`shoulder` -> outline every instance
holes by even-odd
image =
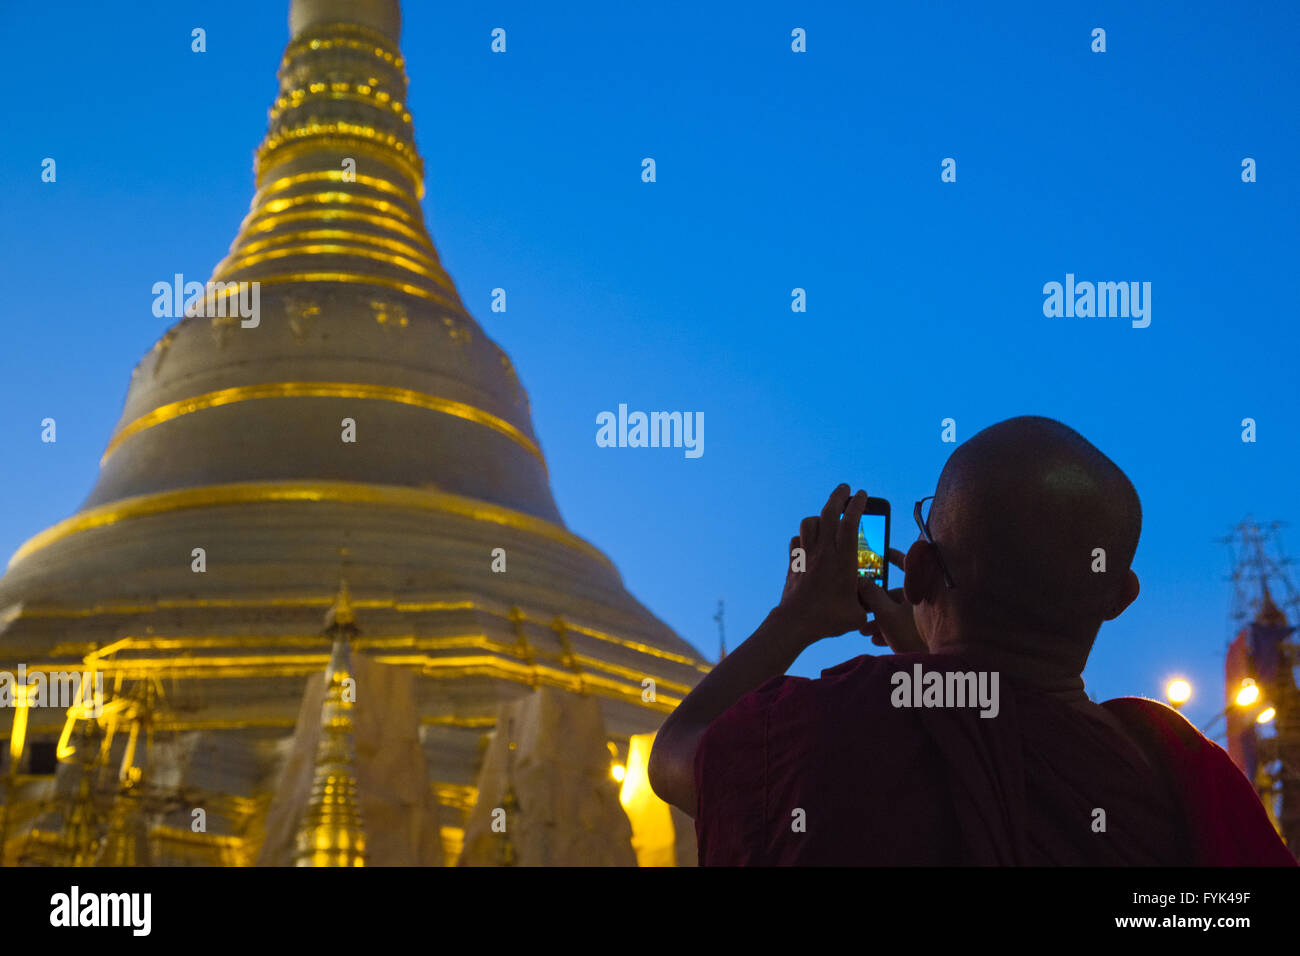
[[[1140,697],[1119,697],[1102,702],[1100,706],[1121,721],[1127,730],[1139,738],[1145,750],[1153,748],[1158,752],[1165,751],[1172,747],[1185,751],[1196,752],[1212,743],[1178,711],[1159,701]]]
[[[1225,750],[1202,734],[1179,713],[1157,701],[1141,698],[1119,698],[1103,702],[1102,706],[1121,719],[1134,734],[1143,738],[1163,767],[1184,817],[1193,865],[1224,866],[1263,865],[1296,866],[1296,861],[1276,832],[1254,787]]]

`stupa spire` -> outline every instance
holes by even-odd
[[[332,652],[326,675],[325,697],[321,708],[321,736],[317,746],[311,793],[300,824],[296,840],[295,866],[348,867],[365,865],[365,835],[357,798],[356,763],[353,717],[355,690],[350,657],[350,639],[358,633],[346,582],[341,580],[337,598],[326,616],[326,635],[333,638]]]
[[[401,14],[396,0],[295,0],[290,9],[291,35],[278,72],[279,88],[255,165],[257,189],[229,253],[212,271],[207,299],[168,330],[136,369],[119,427],[109,441],[87,511],[129,498],[151,508],[288,495],[297,500],[347,500],[400,494],[434,508],[451,507],[481,515],[486,501],[492,518],[564,538],[522,387],[506,354],[479,329],[442,265],[422,213],[423,169],[407,104],[407,75],[398,43]],[[257,318],[246,323],[230,299],[250,305],[255,289]],[[354,422],[359,435],[344,434],[344,419]],[[197,449],[193,455],[176,456],[177,446]]]
[[[399,46],[400,10],[396,0],[295,0],[290,11],[291,38],[279,69],[279,92],[270,110],[268,131],[256,155],[257,192],[228,256],[215,268],[210,281],[225,283],[255,280],[264,285],[313,281],[372,285],[450,305],[460,304],[455,288],[443,269],[418,206],[424,191],[423,162],[416,148],[411,114],[406,106],[408,83]]]

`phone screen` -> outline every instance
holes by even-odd
[[[879,587],[887,587],[888,516],[883,514],[863,514],[860,521],[857,552],[859,575],[870,576]]]

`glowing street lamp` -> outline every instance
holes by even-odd
[[[1250,707],[1257,703],[1260,697],[1260,689],[1256,683],[1252,678],[1244,678],[1235,697],[1235,704],[1239,707],[1245,708]]]
[[[1181,678],[1176,678],[1169,681],[1166,687],[1166,696],[1171,705],[1176,708],[1187,702],[1192,695],[1192,688],[1189,682]]]
[[[1276,714],[1276,709],[1270,706],[1263,709],[1256,719],[1257,723],[1264,724],[1271,722],[1274,718]]]

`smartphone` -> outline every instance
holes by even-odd
[[[887,499],[870,497],[867,501],[866,508],[860,521],[857,549],[858,574],[869,577],[881,588],[888,590],[890,515],[890,506]]]

